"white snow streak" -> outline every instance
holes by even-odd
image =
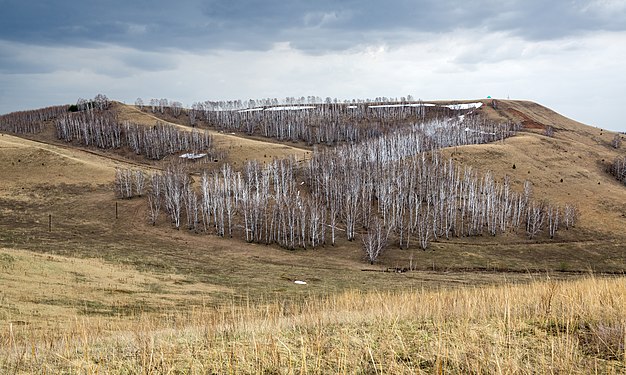
[[[479,108],[484,104],[481,102],[477,102],[475,103],[467,103],[459,104],[445,105],[444,107],[454,110],[463,110]]]
[[[265,109],[261,107],[258,108],[251,108],[237,111],[240,113],[253,112],[259,111],[263,111]]]
[[[280,106],[276,107],[270,107],[265,109],[265,111],[272,111],[291,110],[301,110],[314,109],[317,107],[313,106]]]
[[[430,103],[412,103],[410,104],[397,104],[377,105],[373,105],[367,107],[369,108],[389,108],[410,107],[432,107],[437,105]]]
[[[180,158],[189,159],[197,159],[202,158],[207,156],[207,154],[205,153],[198,154],[192,153],[187,153],[182,155],[181,154]]]

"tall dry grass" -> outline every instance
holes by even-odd
[[[409,373],[520,373],[601,374],[626,372],[626,278],[599,278],[591,276],[577,281],[539,281],[526,285],[508,285],[451,290],[386,293],[363,293],[355,291],[324,298],[312,297],[304,301],[276,301],[258,304],[234,303],[219,309],[203,308],[178,313],[148,314],[129,319],[77,317],[67,324],[34,330],[25,325],[5,325],[0,332],[0,372],[5,373],[222,373],[317,374],[340,373],[394,374]]]

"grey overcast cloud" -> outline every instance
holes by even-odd
[[[54,1],[0,0],[0,113],[65,103],[103,93],[113,99],[133,103],[137,97],[179,100],[189,107],[195,101],[317,95],[343,99],[412,96],[425,99],[473,99],[490,97],[533,100],[586,124],[626,132],[626,123],[622,114],[626,81],[626,0],[560,1],[518,0],[487,0],[469,1],[447,0],[328,1],[295,0],[87,1]]]

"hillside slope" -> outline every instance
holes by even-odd
[[[300,160],[304,159],[312,151],[291,145],[282,144],[265,140],[252,139],[233,134],[229,134],[212,130],[208,130],[212,136],[215,143],[215,147],[219,150],[225,151],[226,157],[226,161],[235,166],[241,166],[248,160],[256,159],[262,161],[270,161],[275,158],[285,158],[293,156]],[[129,121],[134,123],[152,126],[159,122],[164,122],[175,125],[186,130],[190,130],[190,127],[167,121],[158,118],[147,112],[142,111],[134,106],[125,105],[120,103],[114,103],[113,108],[118,114],[118,118],[122,121]]]
[[[464,165],[475,167],[482,171],[490,170],[498,177],[510,176],[512,182],[519,190],[526,179],[532,182],[535,197],[561,203],[574,202],[580,210],[580,227],[609,237],[618,236],[623,239],[626,226],[626,188],[606,173],[606,164],[619,155],[626,155],[625,148],[617,150],[610,145],[615,133],[606,131],[579,123],[538,104],[532,102],[507,100],[498,102],[498,109],[494,110],[490,105],[485,105],[479,110],[489,117],[520,122],[527,127],[521,134],[497,143],[462,147],[446,150],[446,153]],[[543,129],[551,125],[555,130],[553,138],[543,135]]]
[[[535,198],[544,199],[558,204],[575,203],[580,213],[578,230],[585,233],[576,239],[626,238],[626,188],[606,173],[607,164],[617,156],[626,154],[625,148],[617,150],[610,145],[615,133],[579,123],[537,103],[518,100],[498,100],[495,109],[491,100],[482,100],[483,106],[476,111],[489,119],[514,122],[523,124],[523,131],[516,136],[497,143],[457,147],[445,150],[444,153],[463,165],[476,168],[482,172],[490,171],[499,179],[509,176],[515,190],[521,191],[525,180],[531,180]],[[272,158],[293,155],[303,159],[308,151],[294,146],[248,138],[238,135],[212,132],[218,146],[230,152],[229,161],[240,165],[248,159],[268,160]],[[117,108],[122,118],[142,123],[150,124],[160,120],[148,113],[140,111],[134,107],[119,104]],[[554,129],[554,134],[551,138],[544,134],[547,127]],[[441,106],[451,102],[435,102]],[[476,100],[462,102],[478,102]]]
[[[0,137],[0,164],[2,168],[4,178],[0,179],[0,194],[14,188],[23,188],[43,183],[66,184],[80,183],[95,184],[109,184],[114,176],[114,168],[121,163],[108,158],[101,157],[82,150],[34,141],[2,133]]]
[[[184,231],[172,231],[165,219],[155,227],[148,224],[145,199],[117,200],[112,187],[116,166],[159,168],[159,165],[136,156],[132,159],[116,153],[83,148],[52,139],[54,131],[50,130],[36,141],[3,134],[0,138],[0,160],[3,177],[0,183],[0,244],[29,250],[50,251],[87,256],[92,254],[141,265],[146,261],[193,270],[209,280],[223,279],[222,267],[239,269],[251,264],[250,254],[256,254],[250,272],[263,268],[273,273],[262,276],[274,280],[278,270],[295,266],[300,275],[306,268],[315,273],[326,270],[328,278],[343,280],[339,284],[360,283],[365,276],[358,274],[363,266],[363,254],[360,241],[350,242],[342,240],[335,247],[317,248],[313,257],[309,251],[294,252]],[[525,270],[556,269],[567,261],[571,270],[586,270],[590,261],[601,270],[619,273],[626,261],[626,189],[606,173],[603,163],[626,151],[611,149],[610,142],[614,134],[575,122],[535,103],[519,101],[500,101],[497,110],[490,106],[490,101],[483,101],[484,105],[477,111],[491,118],[524,122],[529,127],[515,136],[498,143],[451,148],[442,151],[461,165],[492,173],[499,179],[510,176],[514,191],[521,191],[525,180],[532,181],[535,197],[560,204],[575,203],[581,213],[576,230],[561,231],[554,240],[543,237],[530,241],[521,233],[495,237],[451,238],[433,244],[433,252],[402,251],[392,244],[379,260],[382,267],[410,266],[420,269],[480,269]],[[228,160],[238,168],[247,159],[270,160],[275,157],[305,157],[308,149],[213,131],[218,147],[230,148]],[[152,126],[160,120],[131,106],[114,104],[120,119]],[[545,125],[556,128],[554,138],[541,135]],[[49,214],[57,231],[48,229]],[[241,283],[231,272],[229,282]],[[246,279],[246,287],[256,284]],[[188,261],[171,261],[182,257]]]

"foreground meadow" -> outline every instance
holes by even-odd
[[[118,373],[141,374],[174,373],[372,373],[558,373],[577,374],[588,373],[617,374],[626,371],[626,281],[624,277],[603,278],[588,276],[577,280],[557,281],[546,278],[525,284],[395,292],[366,292],[350,291],[330,296],[268,301],[247,304],[233,301],[220,307],[200,307],[163,312],[139,312],[132,316],[112,317],[75,316],[43,328],[13,323],[3,326],[0,335],[0,371],[4,373]]]

